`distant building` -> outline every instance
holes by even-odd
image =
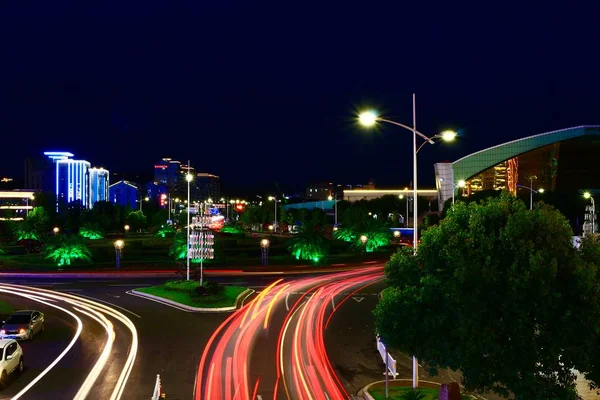
[[[90,163],[83,160],[61,159],[56,161],[56,194],[58,199],[63,199],[66,203],[79,202],[83,208],[91,208],[91,203],[89,193],[89,175]]]
[[[0,177],[0,190],[12,190],[16,188],[17,183],[16,183],[14,178],[10,177]]]
[[[34,192],[29,190],[12,190],[8,191],[0,191],[0,221],[10,220],[15,221],[23,220],[29,211],[33,208]]]
[[[137,208],[138,194],[138,186],[134,183],[125,180],[121,180],[109,186],[109,201],[115,204],[124,206],[128,206],[134,210]]]
[[[170,158],[164,158],[158,162],[154,166],[154,181],[159,184],[166,185],[169,187],[174,187],[177,183],[181,177],[182,173],[181,162],[179,161],[173,160]]]
[[[89,171],[89,175],[90,201],[90,205],[92,208],[94,204],[101,201],[108,201],[109,195],[109,171],[105,169],[101,168],[91,168]]]
[[[194,179],[193,183],[195,190],[194,196],[194,200],[204,201],[210,198],[216,201],[220,198],[220,177],[209,173],[198,173]]]
[[[56,170],[55,159],[62,157],[73,157],[73,154],[68,152],[46,152],[52,155],[52,157],[48,156],[30,157],[25,159],[24,168],[24,186],[25,188],[40,192],[51,192],[56,193]]]
[[[332,196],[334,187],[333,183],[319,183],[317,184],[309,185],[306,190],[305,195],[306,199],[321,200],[327,200],[329,196]]]

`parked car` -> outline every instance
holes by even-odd
[[[9,375],[16,371],[20,373],[24,370],[24,361],[23,350],[16,340],[10,339],[2,339],[0,342],[0,354],[1,358],[0,363],[0,387],[6,387]]]
[[[45,327],[44,314],[38,311],[32,310],[23,310],[21,311],[17,311],[9,316],[0,329],[0,339],[32,340],[37,333],[44,331]]]

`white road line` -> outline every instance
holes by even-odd
[[[31,299],[63,311],[73,317],[77,322],[78,327],[73,338],[69,344],[49,366],[38,375],[26,386],[10,400],[16,400],[20,398],[28,391],[52,369],[58,364],[58,363],[71,349],[77,341],[81,333],[83,326],[81,319],[76,315],[70,311],[64,308],[39,299],[37,296],[31,296],[16,292],[11,292],[10,290],[0,289],[0,291],[17,295]]]
[[[110,302],[93,297],[81,294],[77,294],[77,296],[83,297],[96,301],[107,304],[127,312],[141,319],[142,317],[139,315],[125,308]]]
[[[286,296],[285,301],[286,310],[289,311],[290,309],[288,304],[288,300],[291,293],[288,292]]]
[[[129,290],[126,294],[140,298],[148,301],[152,301],[178,310],[190,313],[195,312],[190,310],[189,310],[164,302],[154,299],[139,295],[130,291]]]
[[[84,290],[82,289],[56,289],[56,291],[63,292],[80,292]]]

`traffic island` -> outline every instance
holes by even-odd
[[[201,289],[199,281],[171,281],[161,285],[134,289],[130,293],[135,295],[190,311],[201,312],[220,312],[233,311],[240,307],[243,301],[255,291],[245,287],[225,285],[220,285],[214,282],[205,282],[205,284]]]
[[[388,381],[388,395],[387,400],[401,400],[407,398],[407,393],[412,391],[412,379],[397,379]],[[385,381],[379,381],[371,384],[362,389],[359,394],[366,400],[386,400],[385,389]],[[419,383],[418,393],[422,394],[421,400],[438,400],[441,384],[434,382],[420,380]],[[477,398],[469,395],[461,394],[460,397],[463,400],[470,400]]]

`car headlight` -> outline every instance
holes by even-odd
[[[19,334],[22,335],[26,333],[26,330],[22,328],[19,330]]]

